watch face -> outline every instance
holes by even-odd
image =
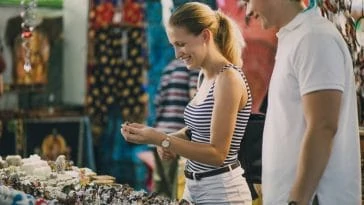
[[[161,145],[163,146],[161,147],[168,148],[170,144],[170,140],[169,142],[168,138],[167,138],[163,140]]]
[[[295,205],[299,204],[295,201],[292,201],[288,202],[288,205]]]

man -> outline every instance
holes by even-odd
[[[264,28],[277,27],[278,45],[275,64],[270,83],[268,101],[268,105],[263,138],[262,169],[263,203],[267,205],[297,204],[302,205],[312,204],[327,205],[361,205],[361,192],[360,153],[356,99],[352,61],[347,45],[334,25],[329,21],[321,16],[316,8],[306,9],[302,0],[251,0],[248,5],[260,20]]]

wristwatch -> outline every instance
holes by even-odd
[[[298,202],[296,201],[290,201],[289,200],[288,205],[298,205]]]
[[[161,146],[164,148],[169,148],[170,144],[170,137],[168,136],[162,141]]]

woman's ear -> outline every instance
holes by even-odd
[[[204,29],[201,33],[203,39],[205,43],[208,43],[212,37],[212,34],[210,30],[208,29]]]

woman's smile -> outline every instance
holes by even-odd
[[[190,63],[192,58],[190,57],[192,56],[185,56],[180,58],[180,59],[184,61],[183,62],[186,64],[189,64]]]

